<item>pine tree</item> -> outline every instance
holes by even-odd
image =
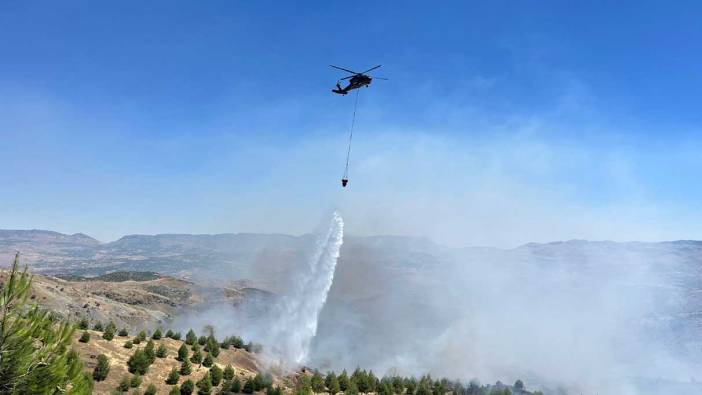
[[[216,365],[215,365],[211,367],[210,372],[212,384],[214,386],[218,386],[222,380],[223,376],[223,372],[221,368],[220,368]]]
[[[152,335],[151,339],[152,338],[154,340],[160,340],[162,337],[162,333],[160,329],[158,328],[157,328]]]
[[[119,330],[118,334],[120,337],[124,337],[128,336],[128,332],[126,328],[123,328]]]
[[[104,354],[100,354],[97,358],[97,364],[93,371],[93,379],[96,381],[104,381],[107,376],[109,372],[110,368],[110,364],[108,358]]]
[[[138,388],[141,384],[142,383],[142,379],[141,375],[137,373],[133,375],[130,381],[130,387],[134,388]]]
[[[189,354],[187,346],[184,344],[182,344],[179,349],[178,352],[177,360],[179,361],[183,361],[187,359],[188,359],[188,354]]]
[[[79,340],[82,343],[88,343],[90,339],[90,335],[89,332],[85,331],[84,331],[81,336]]]
[[[200,346],[204,346],[205,345],[207,341],[207,337],[203,336],[200,336],[197,341],[197,342]]]
[[[235,374],[235,372],[233,368],[229,363],[225,368],[223,374],[223,379],[226,381],[232,380]]]
[[[180,373],[178,371],[175,367],[173,367],[170,372],[166,380],[166,383],[171,385],[179,383],[178,382],[180,377]]]
[[[349,380],[349,383],[347,388],[344,392],[344,395],[358,395],[359,393],[358,387],[357,386],[354,380]]]
[[[173,334],[174,334],[172,330],[170,329],[166,331],[165,337],[170,338],[172,338]]]
[[[317,371],[316,370],[311,379],[311,387],[312,391],[316,393],[320,393],[325,391],[325,386],[321,374]]]
[[[82,330],[86,330],[89,328],[89,324],[88,320],[84,317],[78,322],[78,328]]]
[[[195,352],[194,350],[192,357],[191,355],[190,361],[195,364],[200,364],[202,361],[202,355],[200,351],[201,350],[196,350]]]
[[[212,384],[210,372],[207,372],[197,383],[198,391],[198,395],[207,395],[211,394],[212,390]]]
[[[366,377],[367,389],[368,390],[364,392],[375,392],[377,387],[379,383],[379,381],[372,371],[371,369]]]
[[[247,379],[242,389],[242,392],[246,394],[251,394],[254,392],[254,388],[253,379],[249,378],[250,379]]]
[[[145,348],[144,347],[144,352],[148,359],[149,363],[149,365],[153,363],[154,362],[156,357],[155,352],[155,345],[153,341],[149,340]]]
[[[188,359],[184,359],[181,365],[180,372],[181,375],[186,376],[191,374],[192,368],[190,363]]]
[[[377,394],[380,395],[392,395],[394,394],[394,390],[390,383],[386,381],[382,381],[378,387],[378,390]]]
[[[167,355],[167,349],[164,344],[160,344],[159,347],[156,352],[156,357],[161,358],[165,358]]]
[[[192,329],[191,329],[187,332],[186,337],[186,341],[184,342],[188,345],[192,345],[196,343],[197,339],[197,337]]]
[[[202,365],[206,367],[212,367],[213,363],[213,359],[211,354],[209,353],[207,353],[207,354],[202,362]]]
[[[179,386],[178,385],[174,385],[171,389],[169,393],[169,395],[181,395],[181,391]]]
[[[242,389],[242,387],[240,379],[237,377],[235,377],[232,382],[231,387],[231,392],[238,393],[240,393]]]
[[[194,382],[191,380],[187,380],[181,385],[180,389],[181,395],[189,395],[193,393],[195,386]]]
[[[399,376],[394,376],[392,379],[392,383],[394,391],[397,394],[402,394],[404,391],[404,383],[401,377]]]
[[[411,378],[405,383],[406,391],[406,395],[414,395],[417,387],[417,383],[415,378]]]
[[[348,389],[349,385],[349,379],[346,370],[343,370],[341,374],[338,377],[339,384],[340,386],[340,390],[345,392]]]
[[[420,382],[416,392],[416,395],[432,395],[432,393],[429,388],[427,384],[428,383],[424,383]]]
[[[145,341],[146,339],[146,332],[142,330],[138,333],[137,338],[141,341]]]
[[[93,330],[98,331],[103,331],[104,328],[103,327],[102,323],[99,321],[97,321],[94,325]]]
[[[75,325],[64,320],[58,320],[28,301],[32,278],[26,270],[19,271],[19,253],[14,259],[11,269],[0,288],[0,394],[36,394],[66,392],[70,389],[74,393],[91,393],[92,381],[89,375],[83,375],[83,366],[78,356],[70,347]]]
[[[146,373],[150,364],[149,359],[145,352],[141,349],[137,349],[131,357],[127,360],[128,369],[130,373],[138,373],[142,375]]]
[[[169,337],[173,339],[174,340],[180,340],[181,338],[181,334],[180,332],[176,332],[171,336]]]
[[[209,336],[207,339],[204,349],[206,351],[212,354],[212,356],[216,358],[219,354],[220,350],[220,345],[219,343],[214,336]]]
[[[144,395],[156,395],[157,391],[157,390],[156,386],[152,383],[153,384],[149,384],[149,385],[144,393]]]
[[[133,346],[133,344],[131,340],[130,340],[126,342],[125,343],[123,347],[129,349],[131,349]]]
[[[119,391],[124,392],[128,391],[130,387],[130,380],[128,376],[124,376],[120,382],[117,388]]]
[[[325,384],[330,394],[333,395],[337,394],[341,390],[338,378],[334,372],[330,372],[327,376]]]
[[[114,338],[115,330],[113,326],[114,324],[111,323],[107,325],[103,333],[102,338],[108,341],[110,341]]]
[[[259,391],[263,389],[265,387],[266,381],[263,376],[259,373],[254,376],[253,381],[253,385],[254,391]]]

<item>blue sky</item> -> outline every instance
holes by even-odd
[[[696,2],[440,2],[297,2],[241,1],[185,2],[49,2],[7,1],[0,4],[0,133],[3,143],[0,208],[1,228],[38,228],[87,233],[105,241],[130,233],[309,232],[330,209],[341,209],[351,233],[425,235],[447,244],[511,246],[526,242],[576,238],[630,240],[702,238],[701,140],[702,28],[697,19],[702,9]],[[375,75],[391,78],[362,91],[351,166],[351,189],[339,189],[353,100],[329,92],[340,75],[328,63],[361,70],[382,63]]]

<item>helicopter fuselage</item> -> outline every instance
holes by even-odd
[[[340,88],[338,84],[336,89],[332,90],[334,93],[346,95],[349,91],[370,85],[372,81],[372,78],[366,75],[360,74],[356,75],[349,79],[349,83],[345,88]]]

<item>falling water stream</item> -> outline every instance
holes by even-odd
[[[328,227],[318,235],[314,249],[307,263],[294,273],[290,281],[291,285],[289,291],[283,297],[280,304],[276,306],[274,320],[270,328],[269,344],[274,346],[271,357],[279,364],[286,366],[298,366],[306,362],[309,352],[311,342],[317,331],[319,315],[325,303],[332,284],[336,266],[343,240],[343,233],[344,223],[342,217],[335,211],[331,216]]]

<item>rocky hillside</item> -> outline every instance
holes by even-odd
[[[35,274],[30,298],[41,306],[73,321],[86,317],[91,323],[113,321],[119,328],[142,329],[151,328],[168,323],[177,315],[185,311],[197,309],[204,304],[221,301],[234,304],[246,297],[247,292],[256,292],[245,288],[204,288],[194,283],[148,272],[115,272],[95,278],[69,277],[65,279]],[[0,283],[4,282],[8,272],[0,269]]]

